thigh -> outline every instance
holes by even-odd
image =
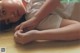
[[[60,27],[63,27],[68,25],[80,23],[80,22],[73,20],[66,19],[62,19],[62,21]]]

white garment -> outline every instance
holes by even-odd
[[[58,9],[59,10],[59,13],[56,11],[56,12],[53,12],[49,16],[46,17],[46,16],[44,20],[40,22],[40,24],[37,26],[37,29],[44,30],[44,29],[54,29],[54,28],[59,28],[61,23],[61,24],[62,18],[64,15],[67,15],[69,17],[71,16],[74,6],[75,3],[72,3],[72,4],[69,3],[69,4],[63,4],[64,7],[64,9],[60,9],[60,8]],[[29,12],[28,19],[29,19],[34,16],[35,13],[36,13],[45,1],[45,0],[27,0],[29,4],[28,4],[27,10]],[[57,13],[56,12],[57,12]],[[62,16],[62,17],[61,16]]]
[[[63,9],[59,9],[58,11],[58,14],[64,18],[73,20],[80,21],[80,2],[76,2],[78,3],[70,3],[64,8],[66,9],[61,10]],[[65,6],[64,3],[63,5]]]

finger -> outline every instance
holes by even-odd
[[[17,32],[15,32],[14,35],[14,40],[16,43],[20,40],[18,40],[19,38],[17,36]]]
[[[18,38],[19,37],[18,32],[17,30],[14,34],[14,38]]]
[[[15,29],[15,31],[19,30],[21,25],[18,25]]]
[[[18,31],[16,31],[14,35],[14,40],[16,43],[20,43],[21,44],[22,43],[21,38],[18,34]]]
[[[20,28],[20,30],[23,30],[26,26],[25,22],[22,22]]]
[[[23,24],[20,28],[20,30],[24,30],[23,31],[22,33],[26,33],[24,32],[28,31],[28,27],[27,27],[24,25]]]
[[[22,27],[21,25],[19,29],[22,30],[23,30],[24,25],[22,25]]]
[[[17,37],[21,38],[22,36],[23,38],[23,33],[22,35],[23,30],[18,30],[17,33]]]
[[[14,37],[17,37],[17,30],[14,34]]]
[[[21,33],[20,35],[21,31],[22,30],[19,30],[15,32],[14,35],[15,38],[21,38]]]

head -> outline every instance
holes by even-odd
[[[0,0],[0,21],[4,21],[5,23],[14,22],[18,21],[26,12],[25,7],[25,5],[24,5],[22,0]]]

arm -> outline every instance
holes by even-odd
[[[60,4],[60,0],[46,0],[45,2],[36,14],[35,13],[34,19],[38,22],[39,22],[45,18],[48,14],[56,9]]]
[[[37,32],[37,35],[35,35],[35,39],[38,40],[79,40],[80,38],[80,22],[75,21],[71,20],[63,20],[61,24],[61,28],[56,29],[52,29],[40,31]]]
[[[80,40],[80,22],[75,21],[71,20],[67,20],[63,19],[61,24],[61,28],[55,29],[42,30],[42,31],[35,30],[31,30],[25,33],[23,33],[19,31],[16,32],[14,36],[15,37],[15,41],[21,44],[25,44],[31,42],[31,41],[40,40],[51,40],[49,41],[60,40],[66,41],[69,40],[67,41],[74,40]]]
[[[24,22],[17,26],[15,30],[20,30],[21,29],[22,30],[26,28],[29,30],[36,28],[36,27],[48,14],[53,11],[59,6],[60,6],[60,0],[46,0],[44,4],[43,4],[39,10],[40,11],[37,11],[35,15],[30,19]]]

